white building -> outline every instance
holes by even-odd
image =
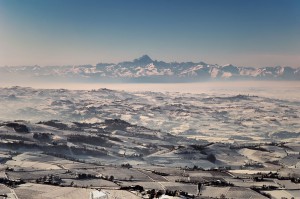
[[[98,190],[90,192],[90,196],[89,199],[108,199],[108,197],[106,193],[102,191],[96,191]]]

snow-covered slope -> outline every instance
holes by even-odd
[[[262,80],[300,80],[300,69],[286,66],[266,67],[257,68],[251,67],[242,67],[231,65],[232,64],[221,66],[214,64],[207,64],[203,62],[196,63],[190,62],[175,62],[167,63],[162,61],[152,60],[149,56],[145,55],[140,58],[115,64],[109,63],[100,63],[96,65],[61,66],[48,66],[44,67],[36,66],[0,67],[0,75],[20,75],[24,77],[37,78],[41,79],[46,78],[67,78],[75,81],[80,80],[105,81],[107,80],[112,81],[125,79],[134,81],[137,80],[142,82],[151,80],[160,81],[188,81],[219,80],[237,80],[242,79],[253,80],[257,79]]]

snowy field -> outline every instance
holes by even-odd
[[[238,83],[233,87],[225,87],[236,83],[231,82],[222,84],[217,82],[211,87],[205,84],[178,84],[172,87],[149,84],[145,88],[131,84],[126,88],[116,84],[102,88],[98,85],[92,89],[90,84],[82,86],[46,89],[39,85],[35,88],[25,87],[14,87],[0,88],[0,177],[14,182],[23,179],[26,183],[16,187],[14,191],[21,198],[87,198],[94,189],[102,188],[109,198],[135,198],[148,197],[147,190],[182,190],[193,195],[198,195],[197,182],[205,183],[201,191],[202,196],[217,197],[225,196],[229,198],[266,198],[249,188],[254,186],[259,187],[272,186],[276,189],[264,191],[275,197],[298,197],[295,191],[299,191],[299,186],[290,180],[299,178],[300,161],[299,157],[300,147],[300,88],[298,83],[292,82],[268,84],[243,85],[247,82]],[[146,191],[141,192],[121,190],[122,187],[138,186],[142,186]],[[267,178],[262,181],[253,180],[256,176]],[[5,193],[13,194],[13,190],[7,189]],[[219,187],[214,185],[222,182],[226,184]],[[54,186],[56,182],[64,187]],[[277,176],[267,176],[276,172]],[[82,179],[81,174],[85,174],[86,178]],[[228,186],[227,181],[233,185]]]
[[[88,84],[51,86],[85,90],[47,89],[35,89],[20,87],[1,88],[0,99],[0,120],[4,121],[13,120],[23,120],[36,122],[50,120],[61,120],[65,122],[100,122],[106,119],[121,119],[130,123],[161,131],[192,138],[223,142],[246,141],[269,141],[281,139],[293,142],[299,138],[300,126],[300,84],[296,82],[227,82],[223,83],[215,82],[213,83],[178,84],[153,84],[140,85],[130,84],[116,84],[102,85]],[[117,90],[99,89],[95,88],[107,87]],[[43,87],[43,85],[35,85],[35,87]]]
[[[213,82],[187,83],[174,83],[170,84],[166,83],[162,84],[144,83],[134,84],[136,83],[109,83],[111,84],[103,83],[53,83],[53,82],[45,84],[46,83],[32,83],[28,81],[20,84],[5,82],[1,82],[0,87],[11,87],[13,86],[30,87],[37,89],[58,89],[81,90],[88,90],[105,88],[113,90],[132,92],[143,92],[147,91],[158,92],[169,92],[190,93],[199,94],[203,93],[213,95],[224,95],[222,94],[231,95],[236,95],[240,94],[249,95],[247,94],[282,99],[295,100],[299,100],[300,94],[300,81],[231,81],[226,82],[226,81],[219,82],[217,81]]]

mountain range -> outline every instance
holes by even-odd
[[[255,68],[257,67],[245,67],[235,66],[230,64],[226,65],[209,64],[202,62],[195,63],[195,62],[168,62],[153,60],[147,55],[143,55],[143,56],[132,61],[126,61],[115,64],[111,63],[99,63],[95,65],[60,66],[6,66],[0,67],[0,76],[9,77],[25,77],[33,79],[46,80],[54,80],[82,81],[105,82],[116,82],[120,81],[137,82],[191,82],[215,80],[300,80],[300,68],[295,68],[287,66],[265,67]]]

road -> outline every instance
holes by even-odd
[[[148,172],[143,172],[143,170],[137,169],[134,170],[141,172],[139,173],[141,173],[145,175],[151,180],[154,182],[156,182],[161,186],[164,191],[166,190],[165,186],[160,182],[155,180],[150,176],[146,173]],[[168,181],[165,177],[161,176],[167,181]]]

